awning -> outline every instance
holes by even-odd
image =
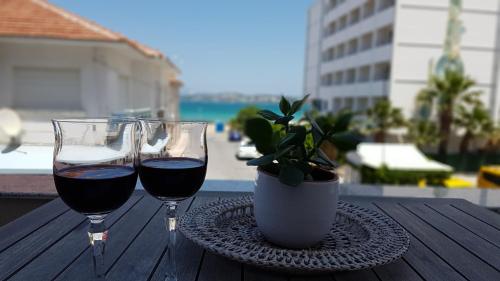
[[[356,151],[349,152],[347,155],[347,160],[353,165],[358,167],[365,166],[377,169],[385,165],[388,169],[393,170],[433,171],[453,171],[453,167],[428,158],[413,144],[380,143],[361,143],[358,146]]]

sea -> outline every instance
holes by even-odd
[[[260,103],[252,104],[236,102],[216,102],[186,101],[180,101],[180,110],[181,120],[187,121],[188,120],[202,120],[210,122],[216,122],[218,121],[226,123],[231,119],[235,117],[239,111],[241,109],[250,105],[254,105],[261,109],[265,109],[273,111],[279,114],[280,113],[278,104],[272,103]],[[308,110],[308,103],[295,115],[296,120],[302,117],[304,112]]]

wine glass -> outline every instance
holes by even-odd
[[[108,232],[104,222],[106,215],[123,205],[129,198],[134,191],[137,180],[137,167],[136,163],[138,150],[138,122],[132,119],[102,118],[95,119],[77,118],[75,119],[62,119],[52,120],[55,136],[55,143],[53,161],[53,172],[55,185],[60,198],[72,209],[88,217],[90,224],[88,235],[92,249],[94,271],[96,279],[104,279],[105,274],[104,261],[105,243],[108,238]]]
[[[171,281],[177,281],[177,275],[175,258],[176,236],[176,209],[179,202],[192,196],[201,188],[205,178],[208,158],[206,140],[206,132],[207,122],[184,122],[141,119],[141,137],[139,159],[139,177],[145,190],[150,194],[163,202],[166,210],[165,217],[165,224],[169,234],[166,280]]]

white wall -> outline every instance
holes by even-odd
[[[407,116],[411,116],[413,112],[415,97],[419,90],[425,86],[428,77],[429,63],[431,59],[436,63],[442,54],[447,26],[449,0],[396,0],[395,7],[379,12],[373,16],[328,37],[320,37],[320,48],[324,50],[355,37],[360,36],[378,24],[383,25],[394,23],[394,32],[392,45],[372,49],[326,63],[322,63],[318,52],[308,51],[304,87],[329,102],[335,97],[364,96],[372,97],[380,95],[379,91],[366,91],[370,88],[364,83],[316,88],[320,75],[385,60],[391,61],[391,77],[386,89],[390,98],[396,106],[402,107]],[[463,12],[461,16],[465,29],[462,38],[462,48],[461,53],[467,73],[479,84],[476,88],[484,92],[482,99],[491,107],[497,120],[500,116],[500,86],[496,86],[500,78],[500,74],[497,69],[500,62],[497,53],[500,48],[499,38],[500,0],[463,0]],[[309,33],[311,33],[311,22],[319,21],[322,26],[326,25],[365,2],[361,0],[349,0],[325,14],[321,21],[320,3],[324,0],[318,0],[311,7],[309,14]],[[318,45],[318,38],[308,34],[308,47]],[[320,64],[320,72],[314,66]],[[314,34],[321,34],[321,31],[315,30]]]
[[[66,68],[79,69],[81,74],[81,87],[82,105],[85,110],[91,110],[91,105],[86,99],[93,95],[93,80],[91,60],[91,49],[87,47],[69,46],[56,46],[49,44],[38,44],[0,43],[1,53],[2,60],[0,64],[0,106],[12,106],[14,90],[13,85],[14,80],[13,75],[13,67],[20,67],[57,68]]]
[[[429,72],[429,63],[431,59],[435,65],[443,53],[444,41],[446,34],[448,15],[448,0],[398,0],[396,10],[396,20],[394,36],[395,46],[393,54],[390,97],[394,105],[402,108],[407,116],[413,115],[415,97],[419,90],[425,87]],[[498,61],[498,57],[495,52],[496,47],[498,19],[498,0],[479,1],[475,0],[464,0],[464,10],[461,16],[464,26],[464,32],[462,36],[461,55],[464,62],[466,73],[472,77],[478,84],[476,89],[484,91],[482,98],[488,106],[493,93],[494,85],[497,80],[494,76],[494,63]]]
[[[169,94],[169,77],[175,76],[176,72],[164,62],[152,60],[138,54],[134,50],[118,47],[112,44],[103,46],[93,46],[89,44],[78,45],[78,43],[67,41],[27,40],[4,41],[0,42],[0,107],[12,106],[13,86],[13,67],[69,68],[79,70],[81,74],[81,91],[82,107],[88,116],[105,116],[128,109],[151,108],[154,115],[159,108],[167,108],[165,95]],[[124,92],[128,89],[128,93]]]
[[[321,59],[320,55],[322,31],[322,20],[321,22],[322,14],[322,0],[317,0],[310,8],[308,14],[306,48],[306,57],[304,69],[305,73],[304,78],[304,93],[312,93],[313,98],[317,98],[318,92],[318,86],[320,73],[319,72],[320,61]]]

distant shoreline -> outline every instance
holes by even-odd
[[[233,93],[229,92],[227,93],[207,93],[191,94],[187,94],[181,95],[181,101],[188,102],[213,102],[236,103],[277,103],[281,100],[281,95],[267,94],[258,94],[248,95],[240,93]],[[286,97],[293,100],[302,98],[300,97],[288,96]]]
[[[279,109],[278,103],[261,102],[261,103],[242,102],[198,101],[191,101],[181,100],[180,105],[180,116],[181,120],[188,121],[201,120],[213,123],[219,121],[227,124],[232,118],[236,117],[237,113],[243,108],[249,106],[255,106],[261,109],[265,109],[274,111],[278,113]],[[301,111],[295,116],[299,118],[303,115],[303,111]],[[309,106],[307,104],[304,110],[308,110]]]

